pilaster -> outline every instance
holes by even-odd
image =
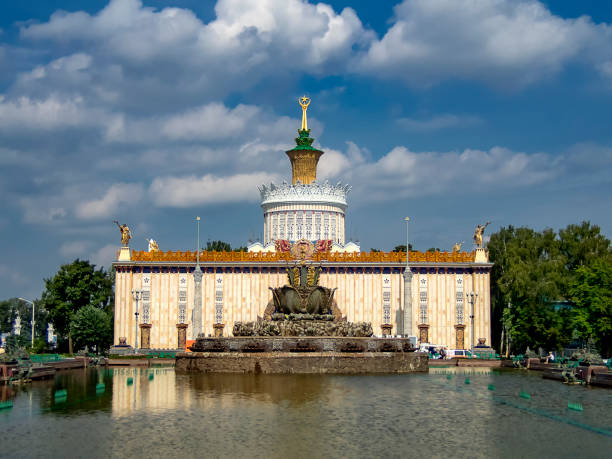
[[[201,269],[198,264],[195,269],[193,274],[194,280],[194,296],[193,317],[193,321],[192,338],[197,339],[198,335],[203,332],[202,327],[202,280],[203,274]]]

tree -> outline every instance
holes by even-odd
[[[70,326],[70,333],[75,342],[77,349],[96,346],[97,352],[107,348],[112,342],[112,318],[108,313],[101,309],[92,305],[88,305],[78,310],[71,321]]]
[[[0,333],[12,333],[13,325],[18,313],[21,319],[21,335],[27,343],[31,343],[31,323],[32,305],[16,298],[11,298],[0,302]],[[48,314],[37,299],[35,302],[35,337],[46,337],[47,318]]]
[[[574,280],[578,268],[590,265],[593,261],[608,257],[610,256],[610,241],[601,234],[600,226],[592,225],[587,220],[578,225],[570,225],[566,228],[559,231],[559,249],[564,258],[566,280],[563,293],[566,297],[569,293],[568,289]]]
[[[403,245],[398,245],[394,247],[393,252],[406,252],[406,246],[405,244]],[[414,250],[412,244],[409,244],[409,250],[412,251]]]
[[[555,232],[549,228],[539,233],[529,228],[516,228],[509,226],[492,235],[488,245],[491,260],[494,264],[491,274],[491,283],[493,338],[495,344],[501,333],[503,310],[509,303],[512,307],[511,312],[505,315],[512,325],[509,331],[516,349],[544,347],[549,349],[561,347],[570,338],[564,337],[562,318],[549,307],[550,302],[559,299],[562,282],[563,259],[559,252]]]
[[[602,354],[608,356],[612,356],[612,263],[609,258],[593,260],[589,266],[581,266],[576,269],[576,273],[569,290],[571,296],[571,300],[574,304],[573,313],[574,325],[580,337],[586,340],[592,339]]]
[[[213,241],[208,241],[206,245],[206,251],[215,251],[219,252],[226,251],[231,251],[231,247],[229,243],[223,241],[217,240]]]
[[[584,339],[592,337],[590,328],[597,319],[583,308],[571,308],[555,309],[554,304],[560,301],[577,299],[574,289],[577,276],[585,276],[584,270],[601,261],[610,260],[610,241],[600,234],[600,228],[587,222],[576,225],[570,225],[556,233],[550,228],[537,232],[529,228],[516,228],[509,226],[492,235],[488,245],[490,259],[494,264],[491,273],[492,318],[494,343],[501,334],[502,317],[512,324],[509,332],[517,349],[544,347],[550,349],[559,348],[571,341],[575,326],[580,325]],[[512,305],[510,311],[504,311],[508,304]]]
[[[71,345],[71,322],[75,314],[82,308],[90,305],[104,310],[108,313],[112,313],[113,280],[111,275],[102,268],[98,270],[88,261],[78,259],[69,264],[62,265],[54,277],[49,279],[45,279],[45,290],[42,295],[41,304],[49,313],[49,318],[57,333],[69,341],[69,352],[72,352]]]

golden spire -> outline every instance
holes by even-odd
[[[302,118],[301,128],[300,130],[306,131],[308,130],[307,123],[307,109],[311,101],[311,99],[304,95],[298,101],[300,105],[302,108],[303,113]]]

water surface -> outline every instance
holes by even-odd
[[[514,370],[500,371],[451,367],[430,370],[429,374],[370,376],[306,375],[176,375],[172,368],[142,369],[89,369],[58,373],[55,379],[0,393],[4,398],[13,397],[13,409],[0,411],[0,456],[13,457],[285,457],[440,457],[444,456],[489,457],[605,457],[612,449],[612,390],[571,386],[541,379],[540,374]],[[65,401],[54,400],[54,391],[65,388],[69,394]],[[582,403],[583,412],[568,411],[567,402]],[[104,383],[104,390],[95,391],[98,383]],[[529,399],[519,397],[521,392],[531,395]]]

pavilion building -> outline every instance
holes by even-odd
[[[172,349],[183,348],[200,334],[230,336],[235,322],[258,320],[271,300],[270,287],[275,288],[287,283],[286,267],[294,259],[289,248],[298,243],[316,247],[308,261],[321,265],[320,285],[337,289],[334,300],[342,315],[352,322],[370,322],[377,335],[416,336],[421,343],[433,343],[453,349],[471,348],[471,336],[490,344],[491,334],[490,309],[490,262],[482,246],[471,252],[409,252],[409,259],[405,252],[360,252],[358,245],[345,241],[345,218],[349,186],[316,182],[317,163],[324,152],[313,147],[302,98],[303,120],[295,148],[286,152],[292,165],[292,183],[260,187],[264,220],[264,241],[249,245],[248,252],[165,251],[131,251],[125,246],[113,264],[116,269],[114,343],[125,341],[140,348]]]

